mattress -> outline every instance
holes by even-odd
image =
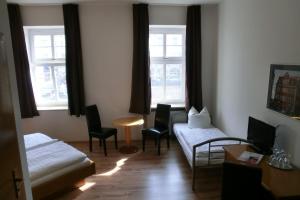
[[[26,151],[28,167],[31,180],[34,180],[54,172],[65,167],[81,162],[88,156],[69,145],[61,141],[57,141],[52,143],[47,143],[38,147],[40,148],[34,148]]]
[[[73,147],[63,142],[56,139],[51,138],[45,134],[39,133],[34,133],[32,134],[24,135],[24,140],[26,151],[27,159],[29,174],[31,182],[32,187],[36,186],[60,176],[71,171],[91,164],[91,162],[86,155]]]
[[[57,170],[51,173],[45,175],[41,177],[37,178],[33,180],[31,180],[31,187],[34,187],[52,180],[65,174],[74,170],[87,166],[91,165],[92,161],[88,158],[86,158],[80,162],[76,163],[73,164]]]
[[[211,139],[223,137],[229,137],[218,129],[214,127],[208,128],[207,129],[195,128],[193,129],[189,128],[187,123],[177,123],[173,125],[173,130],[183,150],[190,165],[192,166],[193,150],[193,146],[200,143]],[[198,147],[196,150],[196,165],[201,166],[208,165],[209,144]],[[224,162],[224,153],[222,147],[212,147],[210,152],[211,157],[210,164],[218,164]],[[238,142],[232,141],[220,141],[212,143],[214,145],[224,145],[235,144]]]

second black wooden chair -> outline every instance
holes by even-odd
[[[142,132],[142,138],[143,151],[145,151],[145,146],[146,138],[149,136],[154,138],[155,140],[155,144],[157,144],[158,148],[158,155],[160,155],[160,142],[161,138],[165,137],[167,140],[167,145],[168,149],[170,145],[169,138],[169,126],[170,112],[171,106],[169,105],[161,104],[157,104],[157,107],[155,115],[154,127],[152,128],[143,129]]]
[[[92,105],[86,107],[85,111],[87,123],[89,136],[89,147],[91,152],[92,150],[92,138],[94,137],[99,139],[99,145],[101,146],[102,141],[103,143],[105,156],[107,156],[106,143],[106,139],[109,137],[114,136],[115,138],[115,146],[116,150],[118,148],[117,139],[117,129],[115,128],[108,128],[102,127],[100,118],[97,106],[96,105]]]

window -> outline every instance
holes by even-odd
[[[65,42],[64,27],[50,27],[24,27],[28,52],[31,74],[31,76],[34,94],[37,106],[39,110],[44,109],[49,109],[66,108],[68,103],[67,96],[66,78],[65,57]]]
[[[170,104],[174,107],[183,107],[185,104],[185,26],[150,26],[149,42],[150,54],[151,87],[152,97],[151,103],[151,107],[156,107],[156,103],[165,103]]]

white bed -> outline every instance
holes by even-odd
[[[189,164],[192,166],[193,152],[193,146],[211,139],[229,137],[225,133],[214,127],[209,128],[205,129],[197,128],[192,128],[194,129],[189,128],[187,123],[175,123],[173,126],[173,130],[185,154]],[[209,144],[207,144],[197,148],[196,153],[196,166],[207,166],[209,157]],[[223,148],[220,146],[216,147],[211,147],[210,152],[210,164],[219,164],[224,161],[224,157]],[[214,145],[223,145],[236,144],[236,141],[219,141],[214,143]]]
[[[86,155],[73,147],[63,142],[56,139],[51,138],[45,134],[39,133],[32,133],[24,136],[25,145],[27,158],[29,173],[32,187],[39,185],[52,180],[62,175],[80,168],[82,167],[91,165],[92,161],[88,159]]]

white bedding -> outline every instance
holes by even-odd
[[[45,176],[63,168],[81,162],[87,158],[85,154],[81,152],[69,145],[61,141],[56,141],[51,143],[47,142],[39,145],[39,148],[32,148],[26,151],[29,171],[30,177],[31,180],[35,180],[41,177]]]
[[[72,171],[82,167],[88,166],[90,165],[92,161],[90,159],[86,158],[83,161],[76,163],[66,167],[62,168],[51,173],[40,177],[33,180],[31,180],[31,187],[34,187],[38,185],[42,184],[58,177]]]
[[[24,136],[25,149],[28,150],[39,147],[40,146],[44,145],[48,143],[52,143],[58,141],[57,139],[53,139],[46,135],[41,133],[34,133],[25,135]]]
[[[218,129],[214,127],[209,128],[205,129],[197,128],[192,128],[194,129],[189,128],[187,123],[176,123],[173,127],[174,132],[185,153],[190,165],[192,164],[192,156],[193,146],[200,143],[211,139],[223,137],[229,137]],[[206,165],[208,162],[208,156],[209,150],[208,152],[209,144],[198,147],[196,151],[196,165]],[[215,164],[223,162],[224,158],[224,153],[216,153],[219,152],[223,152],[223,147],[212,147],[211,150],[211,157],[214,160],[211,160],[211,164]],[[230,141],[221,141],[212,143],[215,145],[218,144],[235,144],[238,142]]]

